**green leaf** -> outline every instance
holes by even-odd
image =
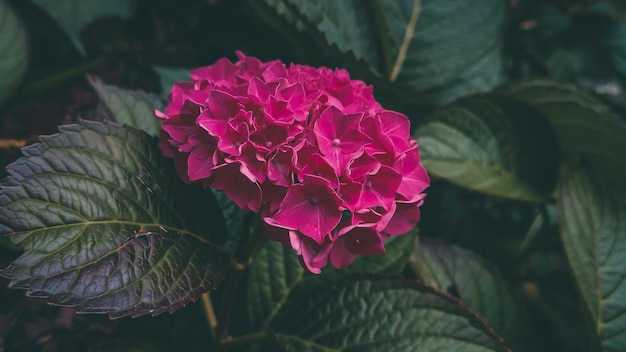
[[[586,156],[594,170],[609,180],[621,190],[622,196],[626,197],[626,159],[623,154],[626,149],[626,124],[622,117],[612,112],[607,106],[591,95],[574,86],[545,80],[537,80],[518,83],[502,88],[504,92],[531,105],[536,109],[544,114],[554,130],[562,150],[569,152],[581,153]]]
[[[127,18],[131,16],[135,7],[136,0],[109,0],[105,1],[93,0],[31,0],[36,4],[48,12],[59,24],[66,32],[78,50],[86,57],[86,52],[84,47],[80,40],[80,33],[83,28],[95,20],[102,17],[113,16]]]
[[[570,266],[582,297],[588,311],[591,325],[598,338],[603,351],[622,351],[626,341],[626,202],[614,197],[611,191],[599,182],[600,181],[581,164],[564,168],[563,175],[558,191],[557,206],[561,236]]]
[[[193,301],[203,293],[219,284],[228,265],[228,256],[222,249],[226,230],[219,208],[211,192],[183,183],[178,179],[172,162],[161,155],[155,139],[135,130],[114,124],[84,121],[79,125],[62,126],[61,133],[41,138],[41,143],[25,148],[24,157],[7,167],[10,175],[0,183],[0,233],[8,234],[12,241],[24,248],[24,253],[0,273],[11,280],[9,286],[26,289],[29,296],[46,297],[51,304],[75,306],[79,312],[107,313],[113,317],[171,312]]]
[[[469,2],[462,0],[378,0],[373,2],[379,30],[382,35],[387,67],[386,74],[387,78],[420,94],[420,98],[433,100],[438,103],[445,103],[459,96],[478,91],[486,91],[498,84],[503,79],[503,66],[501,36],[506,4],[500,0],[489,0],[477,2]]]
[[[18,86],[27,69],[29,60],[29,54],[27,33],[25,28],[13,10],[8,4],[6,0],[0,0],[0,78],[0,105],[2,105]]]
[[[501,38],[502,26],[505,16],[505,3],[500,0],[487,0],[472,4],[462,0],[371,0],[368,5],[358,0],[341,1],[325,0],[313,2],[302,0],[265,1],[296,28],[304,28],[315,37],[321,34],[329,45],[336,46],[343,55],[344,61],[349,63],[353,57],[366,63],[372,72],[381,73],[386,81],[394,82],[396,91],[417,93],[420,101],[439,104],[451,101],[456,97],[479,91],[487,91],[503,80],[503,64]],[[307,26],[298,25],[302,20]]]
[[[320,286],[350,274],[367,273],[399,274],[404,268],[415,242],[417,231],[413,230],[406,235],[390,237],[385,243],[386,252],[380,255],[370,256],[358,256],[351,265],[344,269],[338,270],[327,266],[320,275],[314,275],[304,272],[294,250],[286,247],[275,241],[269,241],[259,252],[255,258],[250,270],[248,289],[248,303],[251,326],[259,329],[267,323],[289,296],[296,290],[305,291],[313,287]]]
[[[161,85],[161,98],[167,99],[170,92],[174,84],[174,83],[182,81],[190,81],[191,79],[189,76],[190,69],[180,68],[175,68],[160,66],[155,66],[154,69],[159,76]]]
[[[454,300],[417,283],[396,279],[364,278],[346,278],[334,284],[327,285],[298,296],[290,297],[272,320],[269,327],[275,337],[285,350],[310,351],[450,351],[507,351],[500,338],[481,320]]]
[[[421,238],[411,257],[411,263],[426,285],[458,297],[474,311],[491,323],[496,330],[502,333],[516,351],[536,351],[537,348],[528,313],[521,302],[515,297],[502,276],[498,271],[472,252],[438,241]]]
[[[548,199],[556,180],[558,157],[558,149],[552,131],[542,115],[527,105],[502,96],[490,95],[483,95],[463,99],[444,107],[433,114],[416,132],[416,137],[420,144],[422,162],[428,172],[466,188],[502,197],[533,202],[542,202]]]
[[[256,329],[261,329],[278,310],[296,286],[299,283],[304,279],[305,274],[298,260],[297,256],[292,248],[288,248],[275,241],[268,241],[255,257],[250,269],[248,283],[248,300],[247,304],[249,312],[250,325]]]
[[[323,35],[324,39],[328,44],[336,46],[344,54],[350,52],[358,60],[362,60],[367,63],[370,69],[377,72],[380,65],[380,61],[378,43],[374,40],[377,35],[374,26],[364,24],[371,23],[372,19],[363,1],[355,0],[334,1],[330,0],[315,1],[299,0],[282,0],[288,7],[282,10],[279,2],[266,1],[269,5],[273,5],[280,14],[291,20],[292,24],[298,25],[288,9],[292,9],[307,23],[311,24],[314,29]]]
[[[155,108],[161,110],[164,106],[163,101],[157,96],[148,92],[122,89],[118,87],[106,84],[96,76],[90,75],[88,78],[90,83],[110,113],[113,120],[121,124],[126,124],[137,129],[140,129],[153,136],[158,136],[161,129],[161,123],[154,113]]]

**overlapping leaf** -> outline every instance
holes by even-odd
[[[534,108],[543,113],[552,126],[563,150],[582,154],[588,156],[589,161],[595,170],[610,180],[621,189],[621,194],[626,196],[626,159],[623,154],[626,149],[626,123],[623,118],[612,112],[607,106],[591,95],[573,86],[550,81],[537,80],[523,82],[505,87],[503,91],[516,98],[531,104]]]
[[[524,351],[537,351],[529,316],[521,301],[516,298],[499,272],[475,254],[455,246],[423,238],[419,242],[411,256],[411,264],[416,270],[426,285],[458,297],[474,311],[491,323],[496,330],[503,334],[515,350]]]
[[[0,0],[0,78],[0,105],[13,93],[26,71],[29,59],[28,39],[26,30],[18,18],[13,10],[8,4],[6,0]]]
[[[182,183],[177,177],[171,161],[161,156],[155,139],[135,130],[110,123],[84,122],[79,125],[64,126],[59,134],[43,137],[41,143],[24,149],[25,157],[7,167],[11,175],[0,183],[0,231],[24,248],[24,253],[0,273],[11,279],[10,286],[27,289],[30,296],[47,297],[52,304],[76,306],[79,312],[102,312],[114,317],[173,311],[187,304],[221,282],[229,257],[222,249],[226,229],[217,204],[211,193]]]
[[[91,0],[33,0],[33,2],[48,12],[60,25],[65,30],[76,47],[84,56],[86,54],[85,49],[80,40],[80,32],[84,26],[101,17],[110,16],[118,16],[124,18],[129,17],[134,9],[136,0],[109,0],[105,1]]]
[[[500,338],[480,320],[454,301],[414,282],[390,279],[346,278],[335,284],[322,287],[286,301],[269,325],[275,337],[285,350],[309,351],[417,351],[507,351]]]
[[[126,124],[137,129],[140,129],[153,136],[157,136],[161,128],[161,123],[154,114],[154,110],[163,108],[163,101],[157,96],[153,94],[141,91],[129,90],[106,84],[96,76],[89,76],[89,81],[108,111],[113,120],[121,124]]]
[[[626,342],[626,203],[622,200],[615,198],[611,191],[603,185],[582,165],[565,167],[558,191],[557,206],[562,241],[576,282],[591,319],[591,324],[594,328],[603,351],[622,351]]]
[[[558,147],[550,127],[541,114],[526,105],[502,96],[484,95],[462,99],[439,110],[417,130],[416,137],[419,142],[423,165],[431,173],[467,188],[503,197],[528,201],[546,201],[555,183]]]
[[[330,350],[404,350],[411,351],[419,348],[432,349],[483,351],[505,350],[499,337],[475,315],[451,300],[421,285],[396,279],[383,279],[356,273],[363,272],[392,272],[386,263],[396,257],[406,260],[404,253],[406,248],[412,248],[415,233],[393,238],[392,243],[387,242],[388,256],[359,257],[347,271],[324,270],[320,276],[304,273],[293,250],[275,242],[268,242],[257,256],[251,267],[248,286],[248,308],[253,328],[268,331],[284,349],[325,351]]]
[[[418,94],[416,99],[428,103],[445,103],[461,95],[490,89],[502,80],[503,63],[500,33],[504,17],[505,4],[499,0],[491,0],[472,3],[461,0],[376,0],[366,3],[359,1],[335,1],[331,0],[315,1],[287,0],[265,1],[297,28],[299,20],[309,25],[304,27],[314,36],[321,34],[327,43],[336,46],[340,51],[366,63],[371,71],[379,73],[388,81],[396,83],[398,90],[407,90]],[[345,62],[350,62],[349,56],[344,55]]]
[[[372,256],[359,256],[349,267],[339,270],[329,267],[324,268],[321,275],[311,275],[304,272],[293,249],[285,247],[274,241],[267,243],[255,258],[250,271],[248,291],[248,305],[251,322],[253,327],[260,328],[270,320],[277,310],[294,290],[306,290],[346,276],[351,274],[368,273],[399,274],[403,269],[411,253],[418,232],[414,230],[404,235],[391,237],[385,242],[386,252],[380,255]]]

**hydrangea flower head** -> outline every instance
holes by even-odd
[[[405,115],[384,109],[374,99],[371,86],[350,78],[345,70],[313,67],[293,64],[288,67],[279,61],[264,62],[237,52],[239,60],[234,63],[222,58],[213,65],[193,70],[190,75],[193,81],[176,83],[170,92],[169,103],[164,112],[156,112],[163,123],[159,146],[166,157],[173,157],[180,177],[187,182],[199,182],[223,192],[242,209],[261,213],[268,236],[292,247],[298,254],[304,267],[316,274],[329,262],[336,268],[342,268],[350,264],[357,255],[372,255],[384,252],[384,242],[391,236],[404,234],[414,227],[420,217],[419,208],[425,196],[423,192],[429,185],[429,177],[421,164],[417,142],[411,139],[409,121]]]

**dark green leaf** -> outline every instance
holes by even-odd
[[[308,351],[477,351],[506,351],[501,338],[481,320],[454,300],[416,283],[397,279],[383,279],[345,278],[339,282],[312,290],[302,295],[290,297],[280,309],[269,325],[278,342],[287,350]]]
[[[439,110],[417,130],[416,137],[419,142],[423,165],[430,173],[467,188],[498,196],[520,200],[540,202],[548,199],[555,182],[558,149],[552,131],[542,115],[527,105],[502,96],[484,95],[460,100]]]
[[[113,120],[121,124],[126,124],[137,129],[140,129],[153,136],[158,136],[161,129],[161,122],[156,117],[154,113],[154,109],[162,109],[164,105],[162,100],[158,96],[146,92],[122,89],[115,86],[105,84],[102,80],[92,75],[88,77],[90,83],[97,93],[100,99],[109,111]]]
[[[153,67],[159,76],[161,85],[161,98],[167,99],[170,92],[174,83],[182,81],[190,81],[191,79],[189,76],[190,69],[179,68],[175,68],[160,66]]]
[[[86,55],[85,49],[80,40],[80,33],[84,26],[101,17],[110,16],[116,16],[126,18],[131,16],[137,0],[109,0],[105,1],[93,0],[31,0],[36,4],[48,12],[60,25],[66,32],[78,50],[84,55]]]
[[[594,170],[619,187],[623,196],[626,196],[626,159],[623,154],[626,149],[626,124],[623,118],[612,112],[607,106],[591,95],[573,86],[550,81],[528,81],[509,86],[502,90],[508,94],[518,99],[525,101],[544,114],[552,126],[560,143],[561,149],[586,155]]]
[[[500,36],[505,12],[505,2],[498,0],[489,0],[477,2],[469,2],[462,0],[375,0],[373,13],[377,16],[379,30],[382,34],[387,67],[386,74],[388,79],[421,94],[420,98],[442,103],[472,92],[489,90],[503,79],[503,67]]]
[[[371,0],[369,6],[362,1],[337,1],[329,0],[315,1],[291,0],[265,1],[290,22],[294,27],[307,29],[314,37],[321,34],[327,43],[338,48],[347,63],[352,57],[364,61],[371,71],[382,74],[386,81],[397,83],[399,89],[419,94],[419,100],[429,103],[443,103],[472,92],[489,90],[503,79],[503,67],[500,36],[504,15],[505,3],[499,0],[489,0],[471,4],[462,0]]]
[[[0,232],[8,234],[13,241],[24,248],[24,253],[0,273],[11,280],[10,286],[27,289],[30,296],[48,297],[51,304],[76,306],[79,312],[102,312],[114,317],[127,315],[158,314],[165,311],[173,312],[220,283],[228,263],[228,256],[222,249],[226,229],[217,204],[211,193],[179,181],[172,162],[161,155],[155,139],[135,130],[110,123],[84,122],[79,125],[62,126],[61,133],[41,138],[41,143],[24,149],[24,157],[7,167],[11,175],[0,183]]]
[[[26,71],[29,62],[27,32],[13,10],[8,4],[6,0],[0,0],[0,78],[0,106],[10,96],[17,87]]]
[[[522,303],[515,297],[499,272],[475,254],[455,246],[423,238],[419,242],[411,257],[411,263],[426,285],[448,293],[459,298],[474,311],[491,323],[496,330],[500,332],[515,350],[524,351],[537,351],[529,317]]]
[[[373,256],[359,256],[351,265],[344,269],[338,270],[327,266],[320,275],[313,275],[304,272],[293,249],[284,247],[280,243],[273,241],[268,242],[256,256],[250,270],[248,290],[248,304],[250,317],[253,327],[260,328],[270,320],[287,298],[295,290],[305,291],[313,287],[333,281],[350,274],[363,273],[374,273],[399,274],[403,269],[413,248],[417,232],[415,230],[401,236],[394,236],[388,239],[385,244],[386,250],[384,254]]]
[[[626,202],[618,199],[606,188],[582,165],[564,167],[563,177],[558,190],[557,206],[562,239],[568,259],[580,292],[589,313],[592,328],[597,335],[603,351],[622,351],[626,342]]]
[[[268,241],[255,257],[249,273],[248,296],[248,306],[251,326],[257,329],[261,329],[276,313],[290,294],[296,285],[304,279],[305,274],[293,249],[284,247],[283,245],[275,241]]]
[[[379,50],[375,39],[377,35],[373,26],[364,24],[370,24],[372,20],[363,1],[355,0],[334,1],[330,0],[317,1],[297,0],[282,0],[292,8],[308,23],[312,24],[316,30],[323,34],[325,41],[331,45],[336,45],[342,53],[351,52],[356,59],[365,61],[373,71],[377,71],[380,65]],[[290,13],[285,9],[282,14],[289,17]],[[280,11],[279,3],[276,3],[277,11]]]

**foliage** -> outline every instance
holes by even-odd
[[[214,0],[154,1],[0,0],[0,235],[0,283],[27,292],[0,289],[0,351],[38,351],[299,350],[310,351],[379,350],[540,351],[622,351],[626,345],[626,157],[626,23],[625,8],[619,0],[485,0],[474,3],[460,0],[316,0]],[[418,226],[405,235],[388,238],[382,255],[359,256],[345,269],[325,267],[318,276],[305,271],[294,249],[263,237],[264,228],[255,213],[243,211],[223,193],[180,181],[175,164],[158,149],[161,124],[153,110],[162,110],[173,83],[190,80],[190,68],[210,65],[224,57],[236,61],[236,49],[262,60],[346,69],[351,77],[373,85],[376,101],[409,117],[423,164],[431,178]]]

